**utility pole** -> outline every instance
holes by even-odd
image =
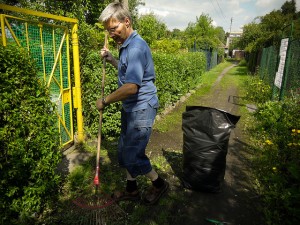
[[[228,37],[228,57],[230,52],[230,51],[229,47],[230,49],[230,43],[231,41],[230,36],[231,32],[232,22],[233,18],[231,17],[230,29]]]

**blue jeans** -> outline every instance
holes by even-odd
[[[150,172],[152,168],[149,158],[145,155],[145,150],[149,140],[152,130],[153,123],[157,112],[157,108],[155,108],[148,104],[148,108],[142,110],[131,112],[125,112],[122,108],[121,117],[121,132],[119,140],[118,151],[118,158],[120,166],[126,168],[127,170],[133,178],[137,177],[139,175],[144,175]]]

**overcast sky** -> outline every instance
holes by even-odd
[[[199,17],[202,13],[207,14],[212,19],[215,26],[221,26],[227,32],[229,32],[231,26],[231,31],[240,31],[243,25],[250,23],[258,16],[262,16],[270,12],[275,9],[280,9],[285,0],[144,0],[146,6],[139,6],[139,13],[142,14],[153,12],[163,22],[167,25],[168,29],[172,31],[175,27],[183,31],[187,27],[189,22],[196,22],[196,17]],[[297,11],[300,11],[300,0],[296,0]],[[231,23],[231,17],[232,19],[232,26]]]

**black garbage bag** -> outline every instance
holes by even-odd
[[[226,157],[228,148],[228,144],[231,130],[234,128],[240,117],[218,109],[199,106],[187,106],[186,111],[182,115],[183,143],[183,173],[182,182],[185,188],[201,191],[212,192],[219,192],[224,178],[226,166]]]

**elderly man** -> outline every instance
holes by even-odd
[[[108,5],[103,11],[99,18],[112,39],[121,46],[119,52],[119,60],[115,59],[107,48],[104,47],[101,51],[101,56],[106,58],[106,61],[110,63],[118,69],[118,89],[102,99],[97,100],[96,105],[98,110],[102,110],[110,104],[118,101],[122,101],[121,121],[121,132],[118,147],[118,158],[120,166],[126,169],[127,179],[127,184],[124,192],[115,192],[112,196],[118,200],[132,200],[140,198],[136,177],[140,175],[144,175],[149,178],[153,183],[142,197],[143,201],[147,204],[155,204],[159,199],[167,190],[169,186],[168,182],[164,181],[153,169],[150,161],[145,152],[151,133],[153,124],[159,104],[157,94],[157,90],[154,84],[155,78],[154,66],[151,52],[148,45],[132,27],[132,21],[129,10],[120,3],[115,2]]]

